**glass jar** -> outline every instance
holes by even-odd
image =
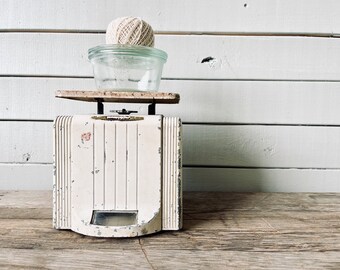
[[[133,45],[101,45],[89,49],[88,53],[88,57],[92,64],[94,76],[97,88],[102,90],[127,91],[157,91],[158,89],[161,78],[163,66],[167,59],[167,54],[161,50],[149,47]]]

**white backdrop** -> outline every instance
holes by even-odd
[[[91,67],[87,59],[87,48],[104,43],[104,35],[107,24],[113,19],[122,16],[140,16],[152,25],[156,33],[156,47],[168,51],[169,59],[165,66],[161,86],[161,90],[181,93],[181,103],[177,105],[163,105],[158,107],[158,113],[181,116],[184,126],[184,190],[223,191],[272,191],[276,192],[315,191],[340,192],[340,38],[340,2],[327,0],[277,0],[247,1],[229,0],[207,1],[142,1],[104,0],[100,1],[34,0],[0,0],[0,117],[0,189],[52,189],[52,121],[56,115],[94,113],[96,104],[54,99],[54,91],[60,89],[94,89]],[[213,57],[213,61],[201,63],[205,57]],[[106,111],[112,109],[115,105],[106,105]]]

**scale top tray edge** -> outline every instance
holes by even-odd
[[[91,102],[104,102],[127,103],[136,103],[175,104],[179,103],[180,99],[180,95],[177,93],[157,92],[141,91],[125,91],[127,92],[120,91],[98,90],[59,90],[55,92],[55,97],[82,101]]]

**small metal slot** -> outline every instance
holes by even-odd
[[[95,120],[113,121],[137,121],[144,120],[144,117],[140,116],[121,115],[109,115],[111,116],[104,115],[100,116],[99,115],[95,116],[90,117]]]
[[[124,226],[133,225],[137,224],[137,211],[119,211],[121,212],[116,211],[94,210],[92,215],[91,224],[102,226]]]

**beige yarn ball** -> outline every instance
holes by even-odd
[[[106,33],[106,44],[122,44],[139,45],[153,47],[154,45],[154,33],[152,27],[142,19],[135,17],[122,17],[114,20],[109,24]]]

